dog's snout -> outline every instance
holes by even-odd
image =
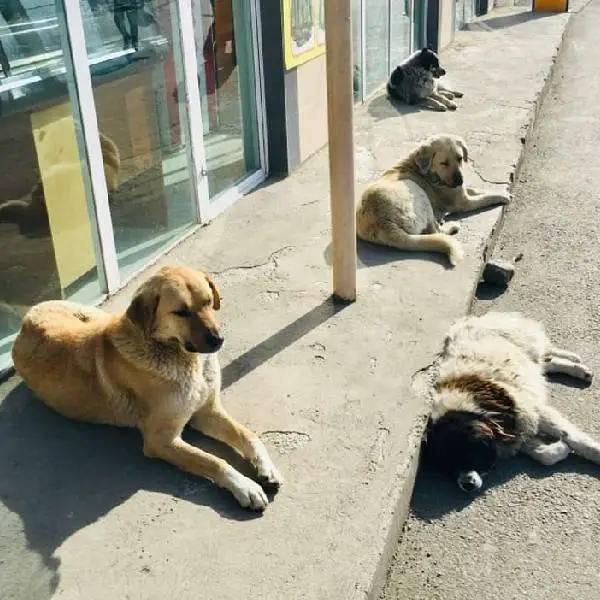
[[[458,187],[462,186],[463,182],[463,177],[460,171],[455,171],[453,175],[452,181],[454,187]]]
[[[468,471],[470,472],[460,474],[457,481],[458,484],[461,489],[466,492],[472,492],[481,488],[483,482],[480,475],[475,471]]]
[[[223,337],[217,333],[207,332],[205,335],[205,340],[208,347],[215,351],[219,350],[222,346],[224,342],[224,337]]]

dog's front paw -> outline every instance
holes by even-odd
[[[243,475],[231,467],[229,467],[223,478],[222,486],[230,491],[242,507],[258,511],[263,511],[267,506],[269,502],[268,498],[264,490],[258,483]]]
[[[257,475],[259,482],[265,490],[275,492],[279,490],[284,481],[282,476],[270,458],[268,460],[259,462],[256,467],[257,471]]]
[[[449,103],[448,105],[448,109],[452,111],[455,111],[457,109],[457,105],[453,103]]]
[[[512,202],[512,198],[511,194],[501,194],[498,196],[498,200],[501,205],[508,205]]]
[[[254,457],[252,461],[256,469],[258,480],[265,489],[276,492],[284,482],[283,478],[274,464],[265,446],[258,438],[253,441]]]

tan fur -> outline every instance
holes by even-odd
[[[184,426],[188,424],[202,432],[231,446],[256,467],[258,476],[265,484],[276,487],[281,483],[281,478],[262,443],[255,434],[233,420],[220,404],[220,368],[215,350],[222,342],[214,312],[220,307],[220,296],[214,281],[204,273],[181,267],[170,266],[164,268],[140,286],[125,313],[111,315],[101,310],[63,301],[44,302],[32,308],[25,316],[13,348],[13,358],[16,369],[36,395],[49,406],[66,417],[86,421],[138,428],[143,434],[145,455],[164,459],[189,472],[209,479],[232,492],[241,505],[261,510],[269,502],[261,486],[238,472],[223,460],[202,451],[184,441],[181,436]]]
[[[104,169],[107,186],[109,192],[113,192],[118,188],[121,164],[120,152],[117,146],[113,140],[101,132],[99,132],[100,141],[103,159]]]
[[[428,139],[402,160],[386,172],[363,192],[356,212],[357,233],[360,238],[370,242],[410,251],[431,251],[447,254],[452,267],[463,257],[462,246],[450,236],[459,230],[458,223],[443,223],[444,216],[449,213],[466,212],[497,204],[508,204],[509,195],[482,193],[462,185],[462,166],[468,159],[468,150],[465,143],[461,138],[451,135],[440,135]]]

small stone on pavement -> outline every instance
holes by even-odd
[[[515,267],[510,262],[496,259],[489,260],[484,268],[482,278],[488,284],[500,287],[506,287],[514,275],[515,271]]]

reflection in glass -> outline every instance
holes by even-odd
[[[244,176],[260,168],[256,95],[256,82],[250,4],[247,0],[192,0],[197,51],[198,79],[200,87],[209,191],[211,199],[234,184]]]
[[[361,10],[362,0],[352,0],[352,9],[353,63],[353,83],[354,99],[357,103],[362,100],[362,21]]]
[[[391,62],[392,69],[410,55],[410,35],[411,31],[410,14],[410,0],[391,0],[391,13],[390,17],[391,21],[391,38],[390,42]]]
[[[105,171],[111,164],[118,173],[108,193],[119,265],[122,276],[126,277],[144,266],[150,258],[179,237],[181,233],[196,221],[196,212],[192,194],[191,177],[193,170],[189,162],[186,113],[176,4],[174,0],[125,0],[95,1],[82,0],[81,7],[99,129],[103,137]]]
[[[1,0],[0,5],[0,146],[2,150],[2,168],[0,172],[0,370],[9,365],[11,343],[24,313],[31,305],[45,300],[67,298],[89,303],[99,297],[101,291],[96,268],[99,259],[96,255],[90,210],[91,202],[86,196],[78,142],[67,82],[60,27],[55,3],[32,0]]]
[[[366,74],[365,89],[366,95],[370,94],[386,82],[389,75],[389,21],[388,0],[368,0],[366,12]]]

